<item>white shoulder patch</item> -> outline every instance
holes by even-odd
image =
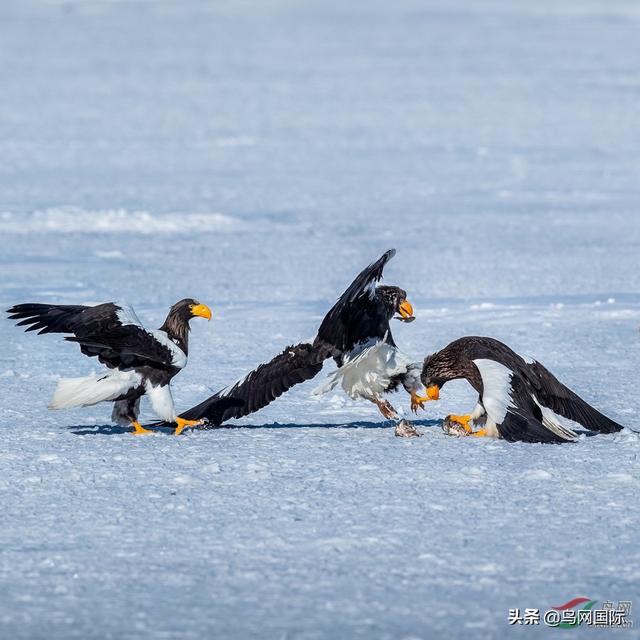
[[[127,303],[121,303],[119,302],[115,305],[120,308],[116,312],[117,317],[123,326],[130,325],[137,326],[143,329],[164,346],[168,348],[171,353],[173,367],[183,369],[187,362],[187,356],[177,344],[172,341],[164,331],[147,329],[143,326],[132,307]]]
[[[370,299],[374,299],[376,295],[376,291],[377,285],[376,281],[373,279],[366,285],[365,290],[364,290],[366,294]]]
[[[509,408],[513,406],[511,379],[512,379],[513,373],[509,368],[493,360],[487,359],[475,359],[473,361],[480,373],[483,383],[484,390],[482,396],[482,402],[489,418],[499,425],[503,422]]]
[[[527,355],[528,354],[517,353],[518,356],[523,359],[525,363],[531,365],[536,363],[535,359]]]
[[[116,312],[116,315],[118,319],[123,326],[128,325],[134,325],[142,327],[142,323],[140,321],[131,305],[127,303],[123,302],[117,302],[115,303],[118,308]]]
[[[187,356],[177,344],[170,339],[166,332],[159,330],[145,330],[149,333],[160,343],[171,351],[172,358],[172,365],[181,369],[185,367],[187,363]]]

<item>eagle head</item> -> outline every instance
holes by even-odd
[[[413,313],[413,308],[407,299],[407,292],[396,286],[379,285],[376,289],[376,293],[382,300],[388,311],[389,318],[393,318],[395,313],[399,314],[396,319],[406,322],[411,322],[416,319]]]

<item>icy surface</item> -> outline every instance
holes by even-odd
[[[635,2],[329,2],[96,2],[5,0],[0,6],[0,303],[131,301],[144,323],[159,327],[170,303],[191,295],[212,306],[214,322],[193,321],[190,363],[174,382],[174,398],[181,409],[190,406],[295,341],[312,336],[323,313],[359,269],[392,245],[398,249],[385,280],[405,287],[419,319],[394,328],[398,344],[418,359],[463,334],[490,334],[539,360],[611,418],[639,428],[640,216],[639,42],[640,10]],[[422,417],[422,439],[398,440],[372,408],[336,393],[320,398],[310,396],[319,379],[303,385],[233,429],[136,438],[109,424],[110,406],[55,413],[46,409],[58,376],[84,375],[97,367],[56,336],[25,335],[5,320],[0,323],[0,395],[4,428],[0,456],[0,637],[16,639],[385,638],[501,638],[507,633],[508,608],[547,608],[577,597],[640,600],[640,437],[633,432],[582,438],[573,446],[542,446],[445,437],[439,419],[472,407],[476,398],[464,383],[451,384]],[[525,636],[542,637],[545,629],[529,628]]]

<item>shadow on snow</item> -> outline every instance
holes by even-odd
[[[246,429],[250,430],[265,429],[301,429],[305,428],[314,429],[393,429],[394,423],[390,421],[377,422],[363,421],[357,421],[350,423],[316,423],[312,424],[282,423],[272,423],[260,425],[226,424],[216,427],[195,427],[189,431],[214,431],[234,429]],[[75,435],[118,435],[133,432],[132,428],[113,425],[73,425],[66,428]],[[442,420],[416,420],[411,423],[418,427],[441,427]],[[172,428],[160,427],[152,429],[156,433],[173,434]]]

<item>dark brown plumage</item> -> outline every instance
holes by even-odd
[[[540,363],[532,359],[521,356],[499,341],[492,338],[471,336],[458,339],[424,360],[421,377],[423,384],[429,389],[441,389],[449,380],[466,379],[479,394],[477,416],[486,415],[487,430],[495,428],[499,436],[510,441],[545,442],[564,442],[574,440],[577,433],[560,423],[554,414],[575,422],[587,429],[607,433],[621,430],[623,426],[599,412],[562,383]]]

